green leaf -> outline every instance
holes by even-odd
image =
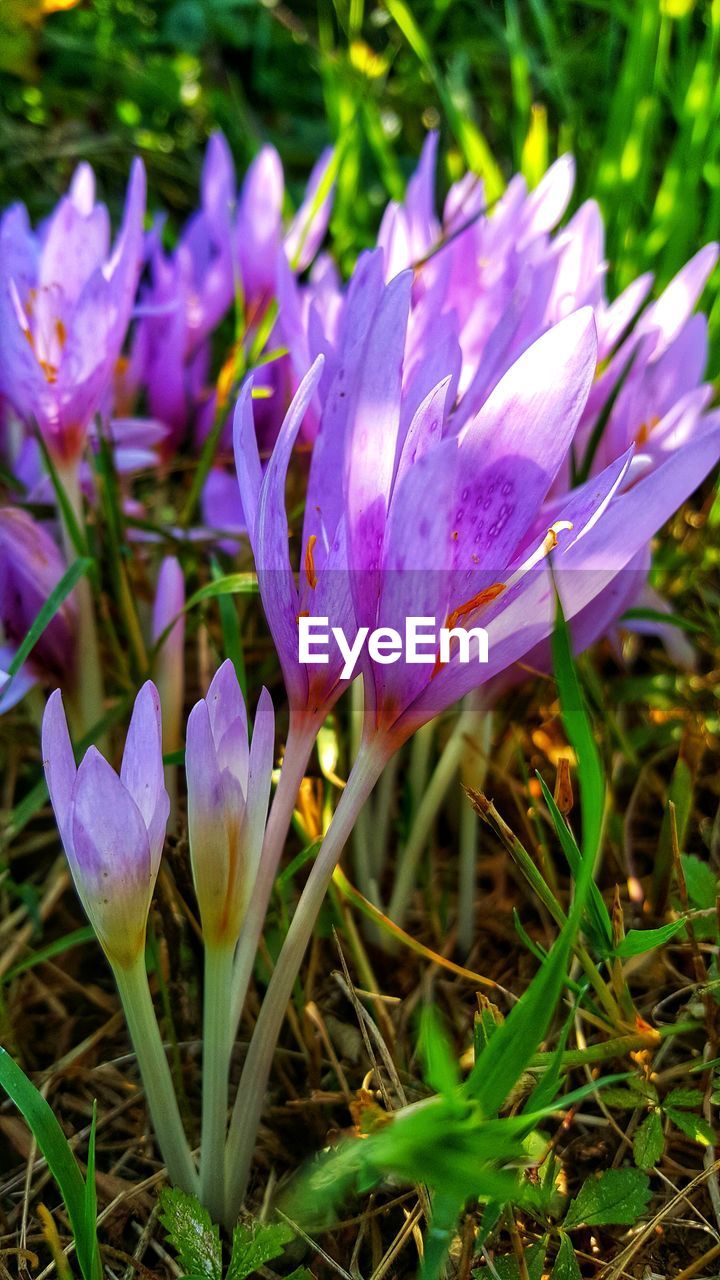
[[[683,917],[657,928],[641,930],[631,929],[614,950],[613,955],[619,958],[624,959],[645,953],[667,942],[684,928],[687,922],[687,918]]]
[[[247,702],[247,681],[242,640],[237,610],[235,603],[229,594],[221,593],[218,597],[218,606],[222,630],[225,656],[231,659],[244,697]],[[213,557],[211,564],[212,577],[214,582],[222,581],[223,575],[217,560]]]
[[[423,1258],[418,1280],[438,1280],[443,1271],[444,1263],[455,1233],[456,1224],[462,1210],[462,1201],[457,1199],[455,1195],[438,1190],[433,1197],[431,1214],[424,1240]]]
[[[482,997],[479,1011],[475,1012],[473,1030],[474,1054],[476,1060],[488,1044],[492,1036],[505,1019],[500,1009],[486,998]]]
[[[543,1238],[528,1247],[524,1253],[524,1261],[527,1272],[528,1280],[541,1280],[547,1251],[547,1239]],[[513,1254],[493,1258],[493,1270],[498,1280],[519,1280],[520,1272],[517,1257]],[[490,1273],[487,1268],[473,1270],[473,1275],[479,1279],[488,1280]]]
[[[681,854],[681,862],[684,875],[690,904],[694,909],[705,910],[714,909],[719,892],[718,879],[715,873],[709,864],[694,855]]]
[[[560,1248],[556,1257],[551,1276],[551,1280],[583,1280],[572,1243],[569,1237],[563,1232],[561,1236]]]
[[[660,1111],[654,1109],[645,1118],[636,1131],[633,1143],[633,1151],[635,1162],[640,1169],[647,1170],[651,1169],[655,1166],[662,1155],[664,1148],[664,1134]]]
[[[645,1211],[650,1197],[649,1178],[641,1170],[628,1168],[607,1170],[598,1177],[591,1177],[586,1180],[578,1195],[571,1203],[564,1224],[566,1231],[582,1226],[635,1224]]]
[[[659,1100],[657,1089],[652,1083],[637,1077],[630,1077],[626,1088],[610,1088],[603,1091],[603,1098],[607,1106],[621,1107],[633,1109],[650,1104],[657,1105]]]
[[[177,1252],[181,1265],[187,1273],[210,1280],[222,1280],[222,1254],[218,1227],[213,1224],[209,1214],[196,1197],[177,1188],[163,1188],[160,1197],[160,1219],[168,1234],[170,1241]]]
[[[95,1161],[97,1110],[97,1102],[93,1100],[92,1118],[88,1146],[88,1153],[85,1186],[83,1226],[83,1253],[87,1256],[92,1256],[97,1247],[97,1192],[95,1178]]]
[[[422,1011],[420,1049],[424,1064],[426,1081],[435,1092],[442,1094],[452,1094],[460,1084],[460,1069],[456,1058],[444,1029],[436,1012],[432,1006],[425,1006]]]
[[[95,940],[95,934],[92,926],[83,926],[62,937],[56,939],[19,961],[5,973],[1,980],[5,985],[22,973],[48,960],[63,954],[75,946]]]
[[[553,668],[560,695],[562,720],[570,743],[577,757],[582,809],[583,856],[594,862],[599,847],[603,824],[605,800],[605,782],[599,754],[586,709],[573,658],[569,632],[558,595],[555,626],[552,637]]]
[[[715,1142],[716,1136],[712,1126],[703,1119],[689,1112],[666,1106],[666,1113],[673,1124],[685,1134],[700,1145],[706,1147],[712,1146]]]
[[[693,634],[702,634],[703,629],[700,625],[671,612],[666,613],[649,608],[638,607],[627,610],[621,617],[620,622],[637,620],[654,622],[664,626],[670,625]]]
[[[567,978],[569,954],[587,904],[602,827],[604,800],[604,781],[599,760],[582,702],[571,653],[568,632],[558,600],[553,650],[564,718],[578,759],[583,809],[583,855],[576,880],[572,909],[551,951],[533,980],[476,1062],[464,1087],[468,1094],[476,1099],[485,1115],[495,1115],[527,1066],[545,1036]]]
[[[249,571],[224,575],[198,589],[186,602],[185,611],[189,611],[198,603],[224,595],[243,594],[257,594],[258,588],[256,575]],[[170,629],[174,625],[174,621],[170,625]]]
[[[11,677],[19,671],[22,665],[30,655],[35,645],[78,582],[92,568],[93,562],[89,557],[83,557],[73,562],[43,604],[8,667],[8,673]]]
[[[704,1099],[704,1094],[701,1090],[686,1088],[675,1088],[668,1093],[664,1100],[664,1106],[672,1108],[696,1108],[702,1106]]]
[[[60,1190],[66,1207],[75,1239],[78,1259],[84,1280],[99,1280],[101,1273],[94,1212],[90,1227],[89,1212],[93,1204],[94,1190],[89,1194],[78,1165],[59,1123],[47,1102],[20,1068],[4,1049],[0,1046],[0,1084],[25,1118]],[[88,1171],[91,1176],[94,1159],[92,1144],[94,1137],[93,1127]],[[90,1175],[88,1180],[95,1182]]]
[[[228,1268],[226,1280],[243,1280],[275,1258],[279,1257],[283,1252],[285,1247],[294,1236],[292,1229],[284,1223],[277,1224],[239,1224],[234,1228],[231,1260]]]
[[[540,773],[536,770],[536,776],[540,783],[553,824],[572,874],[577,878],[581,860],[581,854],[573,837],[557,807],[553,797]],[[611,949],[613,936],[610,915],[598,888],[593,880],[590,890],[588,913],[595,930],[598,944],[606,950]]]

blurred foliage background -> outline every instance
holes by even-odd
[[[3,203],[22,197],[36,216],[48,209],[81,156],[95,164],[105,197],[119,202],[131,153],[142,152],[149,170],[152,201],[181,217],[194,205],[201,151],[212,127],[226,131],[240,171],[266,138],[281,150],[293,199],[323,144],[335,141],[343,151],[333,229],[336,250],[347,270],[360,248],[372,239],[387,197],[400,195],[428,128],[442,128],[447,180],[469,166],[484,173],[489,200],[498,196],[512,171],[521,168],[532,184],[556,155],[571,148],[579,159],[576,201],[595,194],[606,216],[612,283],[619,288],[640,270],[652,268],[663,285],[700,243],[720,235],[720,0],[379,0],[153,0],[3,0],[0,4],[0,193]],[[715,279],[712,325],[717,350],[720,333],[720,303]]]

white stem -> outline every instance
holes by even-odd
[[[149,988],[143,952],[131,967],[112,966],[135,1052],[155,1133],[171,1181],[185,1191],[197,1195],[199,1188],[197,1173],[184,1131],[165,1050],[163,1046]]]
[[[478,818],[464,794],[460,799],[459,866],[458,889],[458,946],[465,955],[471,950],[474,937],[474,913],[476,890],[476,869],[478,842]]]
[[[233,961],[233,948],[226,945],[206,945],[205,953],[203,1025],[202,1119],[200,1165],[200,1198],[215,1222],[221,1221],[224,1210],[224,1153],[227,1123],[229,1076],[232,1039],[228,1033],[228,999]]]
[[[411,740],[410,749],[409,785],[413,817],[416,813],[426,789],[430,762],[430,756],[435,735],[436,726],[434,721],[430,721],[418,729]]]
[[[474,910],[476,894],[476,870],[479,830],[478,818],[464,793],[460,798],[459,867],[458,894],[458,944],[461,950],[467,954],[471,949],[474,939]],[[462,782],[476,790],[482,790],[486,779],[492,732],[492,713],[483,709],[472,694],[468,696],[464,711],[467,722],[466,738],[471,739],[474,745],[467,753],[462,770]]]
[[[374,890],[370,832],[373,826],[372,804],[369,800],[358,815],[352,834],[353,860],[357,882],[363,894],[371,900],[375,900]],[[357,759],[362,741],[364,718],[364,698],[363,677],[358,677],[353,683],[350,690],[350,745],[353,760]]]
[[[381,772],[387,756],[371,748],[361,750],[298,903],[266,993],[250,1044],[233,1110],[226,1151],[226,1199],[225,1224],[229,1229],[236,1220],[244,1197],[268,1080],[277,1041],[296,979],[319,912],[340,856],[360,811]]]
[[[395,923],[402,926],[415,884],[418,864],[432,827],[452,781],[457,773],[464,748],[464,718],[461,714],[446,744],[428,784],[422,794],[407,841],[399,856],[393,889],[387,913]]]
[[[231,1041],[235,1037],[242,1013],[275,879],[289,829],[296,800],[315,741],[317,726],[313,724],[296,727],[291,723],[284,758],[267,825],[257,875],[236,952],[231,982],[230,1007]]]
[[[104,693],[94,607],[90,583],[84,575],[75,586],[74,596],[77,613],[77,629],[73,696],[75,727],[79,737],[85,736],[101,719],[104,711]],[[69,504],[79,528],[84,529],[84,517],[78,460],[58,470],[58,476],[63,487]],[[72,564],[77,555],[69,530],[60,510],[63,543],[68,564]],[[103,750],[105,744],[98,740],[97,745]]]

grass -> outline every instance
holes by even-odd
[[[253,1227],[240,1242],[266,1274],[411,1276],[439,1240],[455,1275],[528,1279],[554,1266],[553,1279],[654,1274],[686,1279],[714,1276],[720,1251],[720,1175],[712,1127],[719,1082],[717,873],[720,866],[718,538],[720,499],[710,485],[673,520],[657,547],[653,577],[698,650],[696,671],[680,669],[659,643],[623,637],[623,662],[607,642],[580,661],[578,689],[558,657],[557,678],[529,679],[495,713],[482,793],[473,948],[458,949],[457,843],[468,801],[458,784],[451,787],[423,856],[404,932],[392,928],[346,875],[336,877],[288,1016],[257,1156],[249,1206],[260,1219],[272,1189],[323,1147],[337,1147],[339,1163],[321,1162],[286,1202],[287,1229],[275,1253],[252,1254]],[[468,164],[483,173],[491,200],[516,168],[536,181],[554,155],[571,148],[579,161],[576,203],[592,193],[604,207],[613,287],[650,268],[664,284],[695,247],[720,231],[720,3],[513,0],[479,7],[467,0],[267,6],[223,0],[101,0],[42,17],[18,0],[8,0],[2,15],[0,150],[3,203],[22,196],[36,215],[50,207],[79,157],[93,160],[105,191],[118,201],[131,152],[143,152],[153,190],[179,221],[193,205],[201,147],[211,126],[224,127],[240,167],[267,137],[280,145],[293,199],[322,145],[336,141],[342,158],[331,234],[344,269],[371,240],[386,198],[400,195],[428,126],[443,129],[448,178]],[[0,1039],[41,1091],[68,1139],[66,1209],[39,1150],[9,1103],[0,1104],[0,1274],[50,1275],[89,1201],[82,1170],[96,1158],[97,1230],[107,1274],[167,1277],[187,1266],[170,1206],[155,1199],[162,1175],[112,984],[71,890],[45,800],[32,702],[0,719],[3,771],[0,846]],[[149,959],[154,995],[187,1119],[198,1114],[201,952],[185,841],[173,839],[153,907]],[[535,1159],[547,1196],[524,1195],[495,1222],[476,1205],[478,1183],[451,1180],[445,1146],[460,1164],[469,1121],[455,1106],[457,1090],[471,1089],[477,1057],[488,1071],[477,1128],[502,1105],[512,1119],[561,1091],[577,1100],[543,1116]],[[248,607],[245,569],[220,558],[210,574],[191,550],[183,555],[188,588],[188,702],[220,658],[230,655],[255,694],[263,680],[280,689],[266,635]],[[349,710],[339,710],[305,781],[237,1049],[236,1073],[312,850],[346,777],[351,733]],[[99,580],[104,649],[113,666],[121,719],[140,670],[129,640],[150,602],[141,567],[122,562],[111,495],[92,532],[91,558],[113,549],[112,569]],[[386,799],[390,855],[401,851],[415,812],[407,754]],[[301,1187],[322,1202],[343,1174],[343,1136],[366,1134],[335,1216],[308,1224]],[[581,942],[561,932],[576,900],[581,851],[592,858],[600,851]],[[397,1135],[414,1102],[434,1097],[439,1129],[408,1129],[401,1165]],[[527,1053],[515,1076],[508,1064],[520,1007],[537,1011],[520,1038]],[[717,279],[708,288],[716,374],[720,324]],[[548,985],[545,1003],[517,1003],[540,973]],[[454,725],[449,715],[435,728],[432,761]],[[438,1026],[420,1033],[420,1009],[432,1001]],[[150,513],[159,528],[168,520],[159,494]],[[178,475],[182,497],[193,503],[192,476]],[[47,606],[50,613],[73,585],[70,576]],[[224,1261],[211,1241],[215,1273]]]

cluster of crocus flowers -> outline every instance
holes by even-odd
[[[247,530],[264,610],[288,696],[289,726],[277,788],[269,806],[275,739],[273,703],[261,692],[250,735],[246,705],[232,662],[225,662],[186,721],[185,762],[190,857],[205,948],[202,1140],[199,1170],[189,1153],[152,1008],[144,965],[145,932],[177,776],[176,761],[163,767],[161,736],[173,754],[182,748],[185,582],[179,558],[164,556],[156,583],[151,655],[162,698],[149,683],[138,694],[119,776],[94,747],[76,768],[59,692],[48,701],[42,742],[49,790],[75,884],[117,980],[170,1177],[199,1192],[215,1217],[231,1226],[241,1205],[276,1040],[302,959],[335,866],[373,788],[395,753],[414,733],[466,696],[497,697],[523,661],[545,667],[558,592],[579,650],[610,629],[643,587],[651,539],[720,459],[720,418],[705,384],[706,324],[693,310],[718,255],[713,245],[701,250],[657,299],[645,307],[652,280],[643,276],[612,302],[606,296],[601,215],[590,201],[557,231],[571,196],[573,165],[563,156],[533,192],[516,178],[493,210],[485,210],[481,184],[471,174],[450,190],[441,218],[434,201],[436,139],[430,138],[403,204],[388,207],[375,249],[362,254],[345,286],[327,255],[313,262],[328,224],[333,161],[324,155],[289,228],[282,219],[283,179],[276,153],[263,148],[239,189],[225,140],[216,135],[209,143],[201,180],[200,206],[167,252],[158,225],[142,240],[143,178],[133,170],[122,231],[110,255],[108,223],[85,166],[50,221],[33,234],[20,210],[9,211],[0,227],[3,270],[0,343],[10,334],[0,393],[29,432],[37,425],[61,472],[76,464],[94,418],[132,422],[134,448],[142,445],[142,421],[130,417],[133,394],[146,397],[166,479],[175,449],[225,447],[232,408],[236,478],[220,465],[209,471],[202,510],[225,552],[223,532]],[[319,729],[360,672],[365,718],[348,780],[298,902],[256,1023],[228,1130],[228,1081],[232,1047],[297,796]],[[7,642],[16,647],[63,570],[52,536],[21,510],[0,518],[0,610]],[[298,639],[303,618],[321,618],[347,636],[385,635],[384,655],[364,649],[351,675],[338,647],[322,665],[303,660]],[[63,682],[62,654],[88,617],[79,596],[55,615],[33,659]],[[449,646],[409,662],[393,645],[410,617],[450,634]],[[214,334],[235,302],[235,335],[218,368]],[[460,635],[481,628],[487,639],[487,662],[464,653]],[[137,313],[128,362],[118,366],[134,301]],[[60,233],[72,248],[71,271],[61,272]],[[94,326],[95,307],[105,311],[80,361],[77,350]],[[202,551],[203,543],[181,522],[179,536]],[[298,484],[304,484],[303,520],[294,519]],[[148,270],[135,298],[142,253]],[[6,550],[23,547],[18,566]]]
[[[229,547],[214,531],[241,532],[246,527],[234,478],[220,463],[231,451],[232,393],[246,370],[272,347],[275,354],[257,375],[265,393],[262,432],[272,443],[299,380],[290,340],[301,331],[315,286],[295,283],[315,257],[326,232],[332,200],[334,161],[330,150],[321,155],[294,218],[285,218],[286,194],[281,162],[273,147],[262,148],[239,187],[228,144],[219,132],[209,139],[201,176],[199,204],[169,251],[162,213],[146,233],[145,173],[140,159],[132,165],[121,225],[113,243],[108,208],[97,200],[95,176],[88,163],[79,164],[66,193],[46,219],[33,228],[24,205],[15,204],[0,215],[0,449],[15,510],[36,504],[57,505],[59,520],[39,526],[16,571],[20,578],[43,577],[54,588],[84,540],[86,509],[100,502],[94,463],[103,440],[110,448],[124,512],[140,522],[148,520],[148,503],[133,493],[135,476],[168,469],[189,439],[200,449],[215,415],[227,421],[202,497],[205,520],[223,548]],[[68,604],[34,654],[32,666],[12,677],[0,710],[11,707],[38,679],[58,679],[70,694],[74,672],[83,667],[76,720],[85,733],[98,727],[107,708],[93,593],[81,577]],[[12,649],[34,621],[6,590],[0,599],[3,669],[12,661]],[[43,662],[52,638],[72,615],[62,662]],[[237,316],[228,351],[216,333],[233,305]],[[27,624],[17,637],[19,612]]]
[[[191,862],[205,944],[204,1055],[202,1146],[199,1176],[188,1147],[149,992],[144,955],[149,911],[160,867],[171,802],[164,783],[160,700],[153,682],[146,682],[135,700],[119,775],[95,747],[91,746],[77,767],[59,689],[49,698],[43,721],[42,746],[47,786],[77,893],[112,969],[126,1015],[156,1131],[171,1178],[186,1189],[200,1192],[219,1220],[224,1215],[224,1163],[229,1065],[235,1030],[230,1018],[236,954],[263,845],[274,753],[274,711],[267,690],[260,697],[250,740],[244,699],[232,664],[227,662],[218,670],[205,697],[194,706],[187,723],[186,769]]]
[[[73,879],[83,906],[111,966],[119,990],[143,1078],[154,1126],[171,1178],[189,1192],[197,1188],[197,1175],[184,1132],[149,990],[144,955],[148,915],[159,869],[169,811],[169,799],[163,781],[160,708],[156,688],[148,681],[138,694],[130,724],[119,776],[95,747],[91,747],[77,767],[59,690],[48,701],[43,722],[42,749],[48,789]]]
[[[683,445],[629,483],[633,445],[572,490],[559,484],[598,369],[597,330],[591,307],[582,308],[545,332],[518,357],[471,418],[456,426],[451,371],[424,395],[410,417],[406,409],[412,275],[403,272],[376,293],[359,293],[357,327],[349,314],[344,319],[362,347],[353,381],[346,385],[341,360],[336,373],[343,388],[343,432],[324,444],[322,417],[313,457],[336,451],[309,519],[318,522],[330,511],[339,515],[316,540],[307,532],[298,588],[291,573],[282,498],[288,451],[319,370],[314,366],[290,410],[262,483],[240,404],[236,459],[244,504],[255,488],[259,494],[251,535],[266,613],[285,674],[290,705],[310,713],[323,702],[311,696],[311,675],[304,684],[297,664],[299,615],[311,594],[323,602],[322,613],[341,621],[349,596],[356,626],[398,632],[409,615],[439,626],[486,629],[489,653],[487,663],[461,661],[458,650],[444,662],[432,653],[426,663],[409,663],[398,653],[392,663],[364,662],[365,718],[362,744],[333,820],[300,899],[270,985],[246,1062],[229,1134],[229,1204],[242,1194],[252,1152],[250,1106],[258,1118],[274,1044],[302,955],[335,866],[362,807],[391,756],[412,733],[476,687],[499,675],[544,641],[552,630],[557,589],[568,619],[580,617],[608,592],[623,574],[674,510],[692,493],[720,457],[720,418],[711,413]],[[330,666],[322,668],[324,705],[330,705],[338,687]],[[358,320],[366,306],[371,316],[364,326]],[[318,542],[327,561],[316,558]]]

